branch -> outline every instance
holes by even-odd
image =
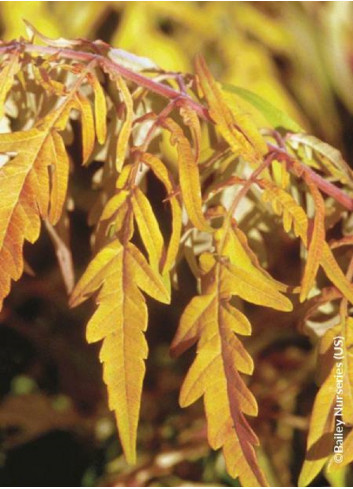
[[[267,143],[269,150],[276,153],[277,159],[284,160],[288,165],[291,170],[297,169],[296,176],[301,176],[302,175],[313,183],[324,193],[330,196],[348,210],[353,211],[353,198],[352,198],[339,188],[323,178],[312,169],[290,155],[287,151],[276,146],[270,143]]]
[[[191,98],[188,94],[175,90],[164,84],[149,78],[137,72],[135,72],[111,60],[104,55],[71,49],[37,45],[23,41],[19,42],[14,41],[0,46],[0,54],[5,54],[12,51],[23,51],[32,54],[38,53],[44,55],[56,55],[61,58],[65,58],[83,62],[90,62],[95,61],[104,71],[119,75],[130,81],[131,81],[142,87],[163,97],[170,99],[180,99],[180,103],[187,103],[202,119],[213,122],[206,107]]]

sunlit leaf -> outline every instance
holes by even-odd
[[[139,289],[165,304],[170,301],[169,294],[158,274],[152,270],[139,250],[130,243],[124,247],[117,239],[101,250],[91,262],[73,291],[70,302],[71,307],[77,306],[93,294],[96,290],[100,289],[97,299],[98,308],[87,325],[87,342],[94,342],[104,340],[99,357],[104,366],[103,377],[108,387],[109,405],[115,413],[121,441],[128,463],[134,463],[136,459],[136,437],[141,398],[142,385],[145,372],[144,362],[148,352],[147,344],[143,334],[147,327],[147,309],[144,298]]]
[[[202,204],[200,180],[198,166],[194,156],[189,142],[182,130],[172,119],[168,119],[164,122],[164,126],[170,131],[172,143],[176,145],[178,152],[178,166],[180,186],[185,206],[191,221],[199,230],[210,230],[210,227],[205,218],[202,211]]]
[[[121,127],[118,137],[117,147],[116,164],[117,170],[120,171],[124,162],[128,146],[129,139],[131,132],[133,116],[133,101],[130,93],[124,80],[120,77],[118,77],[117,80],[118,87],[122,95],[125,106],[126,113],[126,117]]]
[[[261,112],[270,124],[277,129],[284,129],[295,132],[299,132],[304,131],[299,124],[298,124],[290,117],[285,113],[278,109],[268,101],[255,93],[245,88],[228,84],[223,85],[224,90],[237,95],[252,105]]]

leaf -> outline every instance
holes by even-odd
[[[323,245],[323,252],[321,260],[321,265],[325,272],[327,276],[336,287],[340,290],[343,295],[349,302],[353,304],[353,285],[348,280],[345,276],[338,264],[328,244],[325,242]]]
[[[266,202],[270,202],[276,214],[283,217],[283,226],[287,234],[293,227],[294,234],[302,239],[304,245],[307,246],[308,219],[304,210],[295,200],[290,194],[283,189],[264,180],[262,180],[260,185],[265,188],[261,198]]]
[[[106,124],[107,112],[106,101],[103,89],[99,81],[96,77],[92,75],[87,79],[91,84],[93,88],[95,97],[94,102],[95,121],[96,125],[96,130],[97,138],[100,145],[104,144],[106,137],[107,129]]]
[[[178,168],[180,185],[184,203],[190,219],[196,228],[203,231],[210,231],[211,229],[204,216],[202,210],[202,203],[200,179],[198,166],[192,152],[190,144],[180,127],[171,119],[167,119],[163,122],[163,126],[167,128],[172,135],[171,142],[177,146],[178,154]]]
[[[230,263],[224,263],[224,280],[232,294],[232,295],[236,295],[249,302],[283,311],[291,311],[293,308],[291,302],[277,290],[273,284],[268,280],[266,276],[260,276],[256,274],[250,274],[245,270]]]
[[[308,219],[302,207],[296,202],[292,196],[282,189],[266,181],[262,180],[259,185],[266,188],[262,195],[263,200],[267,201],[271,201],[274,211],[279,215],[283,215],[283,222],[284,228],[288,233],[293,225],[295,235],[300,237],[305,247],[308,248]],[[323,241],[322,248],[322,253],[320,263],[326,274],[331,281],[341,292],[347,300],[353,304],[353,286],[345,276],[337,263],[333,254],[328,244]]]
[[[180,203],[175,193],[175,189],[172,182],[171,176],[163,163],[156,156],[146,153],[141,156],[141,160],[150,167],[157,177],[164,185],[167,192],[172,214],[172,231],[165,259],[163,267],[163,275],[171,269],[174,264],[179,249],[182,225],[182,215]]]
[[[309,186],[311,194],[313,197],[315,205],[315,216],[314,216],[312,233],[308,247],[308,253],[303,277],[301,283],[300,302],[304,302],[313,286],[321,260],[323,252],[323,245],[325,241],[325,204],[320,192],[314,184],[307,182]]]
[[[163,237],[160,230],[159,225],[148,199],[138,187],[136,187],[133,192],[131,200],[135,218],[139,229],[142,240],[148,253],[151,266],[156,270],[159,270],[159,265],[161,261],[164,248],[164,244]]]
[[[210,256],[204,256],[207,263],[207,269],[202,278],[202,295],[192,299],[183,314],[171,348],[174,354],[180,354],[197,342],[197,355],[186,376],[180,394],[180,405],[185,408],[203,395],[208,427],[208,440],[213,449],[222,448],[229,474],[233,477],[239,477],[242,486],[267,486],[266,479],[258,465],[254,445],[258,445],[258,440],[243,414],[255,416],[257,412],[256,400],[246,386],[239,373],[251,374],[253,370],[253,361],[234,333],[249,334],[250,328],[248,320],[228,302],[233,292],[228,280],[224,280],[224,269],[222,263],[216,263]]]
[[[295,150],[300,144],[307,150],[313,151],[319,156],[321,164],[326,168],[329,173],[344,183],[347,183],[352,180],[353,175],[352,170],[343,158],[341,152],[327,143],[312,135],[296,133],[291,135],[288,139],[288,142]]]
[[[93,151],[95,143],[95,131],[94,120],[91,105],[87,98],[78,92],[77,95],[77,101],[81,115],[82,133],[82,141],[83,163],[87,163]]]
[[[202,139],[201,128],[199,119],[195,111],[190,108],[189,105],[186,104],[180,108],[180,113],[183,119],[184,124],[190,127],[195,149],[195,158],[196,162],[198,162],[200,154],[201,143]]]
[[[205,62],[200,55],[196,60],[196,70],[202,89],[210,108],[210,114],[212,118],[216,123],[223,137],[228,143],[236,155],[240,155],[251,163],[257,165],[261,162],[262,158],[267,152],[267,147],[264,140],[258,131],[255,125],[249,117],[239,109],[236,113],[228,107],[222,95],[222,92],[206,66]]]
[[[0,153],[13,153],[17,154],[0,169],[0,188],[8,190],[2,197],[0,205],[0,262],[2,271],[0,282],[0,306],[3,299],[9,292],[11,279],[16,280],[21,276],[23,269],[22,247],[25,240],[35,242],[38,238],[40,230],[40,218],[49,218],[51,224],[56,224],[61,214],[66,194],[68,174],[68,159],[63,142],[56,129],[66,124],[67,108],[71,101],[70,96],[62,106],[41,121],[38,127],[25,131],[4,134],[0,134]]]
[[[329,472],[340,469],[350,461],[351,457],[344,448],[349,449],[351,442],[351,435],[348,435],[344,441],[343,450],[343,460],[339,463],[335,462],[333,446],[338,418],[341,426],[346,425],[352,425],[353,419],[353,356],[352,352],[353,340],[353,318],[344,318],[341,322],[328,330],[321,340],[320,353],[329,352],[331,361],[333,365],[327,378],[321,387],[316,397],[311,417],[308,439],[308,445],[306,459],[303,465],[298,485],[308,485],[328,461],[327,469]],[[335,351],[335,340],[340,338],[340,344],[337,343]],[[342,358],[336,358],[334,354],[338,354]],[[341,405],[343,407],[340,413]]]
[[[310,426],[307,443],[307,454],[299,477],[298,486],[303,487],[307,486],[313,480],[323,467],[329,457],[332,453],[333,437],[334,415],[333,409],[336,392],[334,375],[335,373],[335,368],[332,368],[331,372],[321,387],[316,397],[311,415]]]
[[[129,138],[131,134],[132,125],[133,119],[133,102],[132,97],[123,78],[119,77],[117,79],[117,83],[125,104],[126,114],[126,118],[121,127],[118,137],[117,147],[116,166],[117,170],[120,172],[125,160],[126,154],[128,148]]]
[[[133,244],[129,243],[124,247],[119,241],[115,240],[102,249],[91,262],[73,291],[70,302],[71,307],[78,306],[100,288],[96,301],[98,308],[87,325],[87,341],[91,343],[103,340],[100,356],[103,367],[103,377],[108,389],[110,409],[114,410],[121,441],[127,461],[135,464],[136,456],[136,437],[141,398],[142,385],[145,372],[144,362],[148,352],[147,344],[143,333],[147,327],[147,309],[145,300],[139,289],[161,302],[169,303],[170,297],[160,277],[148,264],[143,256]]]
[[[353,461],[353,430],[352,427],[348,435],[344,438],[342,453],[344,454],[343,459],[339,464],[335,462],[334,456],[331,457],[328,463],[327,468],[328,472],[331,473],[335,471],[339,470],[345,467]]]
[[[277,281],[263,268],[261,266],[256,256],[249,246],[246,236],[238,227],[234,226],[231,228],[226,230],[225,226],[221,229],[215,232],[215,241],[222,244],[222,249],[219,249],[219,253],[224,256],[228,257],[231,263],[247,272],[250,276],[255,277],[262,281],[265,287],[267,286],[277,291],[287,292],[288,288],[285,284]]]
[[[21,66],[19,62],[19,58],[18,54],[12,54],[2,68],[0,75],[0,120],[4,115],[4,106],[6,99],[7,95],[11,88],[14,81],[14,77],[19,70]]]
[[[298,124],[285,113],[280,110],[267,100],[255,93],[242,87],[236,86],[229,84],[223,84],[222,87],[227,91],[231,93],[236,94],[255,107],[258,111],[262,113],[269,123],[276,129],[284,129],[295,132],[302,132],[303,130],[299,124]]]
[[[134,55],[134,54],[124,50],[115,48],[110,48],[108,52],[108,56],[115,62],[122,66],[131,70],[139,72],[146,70],[154,71],[160,69],[157,64],[148,58]]]
[[[342,320],[343,326],[341,330],[341,335],[344,338],[342,346],[343,350],[343,390],[343,403],[344,407],[343,412],[343,419],[346,425],[353,426],[353,317],[347,317]]]

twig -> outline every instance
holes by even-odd
[[[353,198],[352,198],[339,188],[323,178],[312,169],[290,155],[287,151],[276,146],[270,143],[267,143],[268,149],[276,154],[276,158],[286,162],[291,170],[298,168],[300,173],[310,180],[313,183],[323,192],[333,198],[348,210],[353,211]],[[300,176],[297,171],[297,176]]]
[[[191,98],[188,94],[179,92],[164,84],[149,78],[137,72],[135,72],[111,60],[106,56],[99,54],[86,52],[72,49],[49,46],[43,46],[37,45],[23,41],[14,41],[0,46],[0,54],[4,54],[16,50],[22,51],[33,54],[36,53],[44,55],[56,55],[61,58],[67,58],[73,60],[84,62],[89,62],[96,60],[97,64],[105,71],[111,73],[121,75],[126,79],[135,83],[140,86],[145,88],[166,98],[172,99],[181,98],[204,120],[211,121],[207,108]]]

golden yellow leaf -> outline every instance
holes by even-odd
[[[210,114],[212,118],[216,123],[223,137],[228,143],[236,155],[240,155],[253,164],[258,164],[262,161],[262,157],[267,153],[267,147],[265,142],[251,118],[242,112],[240,108],[236,111],[229,108],[223,96],[221,88],[219,87],[209,71],[203,58],[200,55],[196,60],[196,70],[202,89],[210,108]]]
[[[302,239],[304,246],[307,246],[308,219],[304,210],[295,200],[290,194],[283,189],[265,180],[261,180],[261,185],[265,189],[262,195],[262,199],[266,202],[270,202],[276,214],[283,217],[283,226],[286,232],[288,232],[293,228],[294,235]]]
[[[18,54],[12,54],[4,65],[0,73],[0,120],[4,114],[4,104],[6,100],[7,95],[12,86],[16,74],[20,68],[20,64],[18,60]]]
[[[199,170],[189,142],[179,125],[171,119],[166,119],[162,124],[171,132],[171,142],[177,146],[178,154],[178,168],[180,185],[184,203],[190,219],[194,226],[203,231],[212,231],[204,216],[202,210],[202,203],[200,179]]]
[[[50,223],[56,225],[61,215],[66,196],[69,170],[69,161],[64,143],[59,133],[66,128],[68,119],[72,110],[78,108],[78,99],[77,94],[88,73],[88,68],[81,72],[59,106],[37,122],[35,127],[26,131],[0,134],[0,153],[14,155],[0,170],[0,186],[7,189],[0,202],[0,262],[2,266],[2,276],[0,282],[0,307],[5,296],[9,293],[11,279],[16,280],[22,275],[23,267],[22,248],[25,240],[35,242],[39,236],[40,228],[40,218],[49,218]]]
[[[129,138],[131,134],[132,125],[133,119],[133,102],[132,97],[124,80],[120,77],[118,77],[117,80],[118,87],[122,95],[123,100],[125,105],[126,113],[126,117],[123,123],[118,136],[117,148],[116,155],[116,169],[120,172],[125,160],[126,154],[128,148]]]
[[[95,133],[94,120],[92,111],[91,104],[87,98],[79,92],[77,94],[77,101],[81,115],[82,133],[82,141],[83,163],[86,163],[89,159],[91,155],[94,148],[95,140]]]
[[[62,124],[63,108],[59,108],[43,120],[38,128],[12,133],[0,134],[0,153],[13,153],[17,154],[0,169],[0,187],[7,190],[2,196],[0,206],[0,261],[2,268],[0,290],[0,306],[3,299],[9,292],[11,279],[16,280],[21,276],[23,269],[22,247],[25,240],[35,242],[39,236],[40,228],[40,218],[49,218],[51,223],[55,224],[60,217],[66,193],[68,174],[68,159],[62,139],[56,130],[56,125]]]
[[[107,127],[106,125],[107,111],[105,95],[102,87],[99,81],[96,77],[92,75],[88,79],[93,87],[95,97],[94,101],[94,105],[95,119],[97,139],[100,144],[104,144],[106,139]]]
[[[309,186],[311,194],[313,197],[315,205],[315,214],[313,222],[313,227],[309,244],[308,245],[308,253],[303,277],[302,278],[301,285],[300,302],[304,302],[314,284],[318,269],[319,268],[323,252],[323,247],[325,240],[325,204],[320,192],[315,186],[309,182],[307,182]]]
[[[353,431],[352,427],[348,434],[345,438],[343,444],[342,452],[343,456],[341,461],[339,463],[335,462],[334,454],[332,455],[327,465],[327,471],[330,473],[341,469],[349,464],[353,461]]]
[[[333,446],[335,441],[336,427],[351,426],[353,421],[353,356],[352,352],[353,340],[353,318],[344,318],[341,322],[329,329],[321,339],[320,348],[320,354],[329,352],[333,366],[327,378],[321,387],[316,397],[311,417],[306,458],[302,470],[299,482],[307,486],[328,461],[327,469],[329,472],[338,470],[347,464],[353,455],[349,453],[352,438],[350,433],[344,441],[342,459],[339,464],[335,460]],[[339,354],[339,358],[334,356]]]
[[[242,486],[268,486],[265,477],[258,465],[254,445],[258,445],[258,440],[243,414],[257,416],[257,406],[255,398],[246,386],[239,373],[251,374],[253,370],[253,361],[234,333],[250,334],[250,325],[247,319],[228,302],[234,291],[234,280],[230,281],[226,278],[226,265],[216,261],[208,254],[203,261],[202,296],[193,298],[183,313],[180,324],[172,344],[172,352],[178,355],[197,342],[197,355],[187,374],[180,393],[180,403],[182,407],[187,407],[203,395],[208,427],[208,440],[213,449],[222,448],[229,474],[233,477],[239,477]]]
[[[202,136],[201,130],[200,121],[195,111],[191,109],[187,104],[180,108],[180,113],[183,119],[185,125],[189,126],[192,135],[195,151],[195,159],[198,163],[201,148]]]
[[[137,223],[142,240],[147,251],[152,268],[159,270],[159,265],[161,261],[164,248],[164,241],[159,226],[158,222],[153,212],[150,202],[140,189],[137,186],[133,191],[132,198],[131,200],[135,219]]]
[[[343,351],[343,360],[342,358],[344,375],[343,384],[343,403],[344,407],[343,412],[343,419],[347,425],[353,426],[353,317],[348,317],[343,319],[343,326],[341,334],[344,338],[342,343]]]
[[[287,292],[288,288],[286,285],[274,279],[260,264],[255,254],[251,249],[248,243],[246,236],[238,227],[234,226],[229,229],[222,228],[216,231],[215,236],[215,241],[222,244],[222,249],[219,249],[219,253],[229,258],[230,262],[234,265],[246,271],[250,275],[259,279],[266,286],[274,289],[280,292]]]
[[[334,376],[336,368],[332,368],[331,372],[321,387],[316,396],[312,412],[307,443],[307,454],[299,477],[298,486],[301,487],[307,486],[313,480],[323,467],[332,453],[333,440],[334,412],[333,410],[335,401],[336,389]]]
[[[295,200],[291,195],[284,190],[264,180],[260,183],[265,189],[262,196],[263,200],[270,201],[276,214],[282,215],[284,228],[288,233],[292,226],[296,236],[300,237],[305,247],[308,248],[308,219],[303,209]],[[328,244],[324,241],[322,245],[322,253],[320,263],[327,276],[331,281],[341,292],[347,300],[353,304],[353,286],[345,276],[338,264]]]
[[[70,302],[71,307],[77,306],[93,294],[96,290],[100,289],[96,300],[98,308],[87,325],[87,342],[103,341],[100,356],[103,367],[103,376],[108,388],[109,406],[115,413],[121,441],[127,461],[134,464],[136,457],[136,436],[141,397],[142,385],[145,372],[144,360],[148,352],[147,344],[143,333],[147,327],[147,309],[145,300],[139,289],[161,302],[169,304],[170,298],[161,278],[148,264],[143,256],[133,244],[129,243],[124,246],[117,239],[102,249],[91,262],[73,291]]]
[[[141,156],[142,161],[150,167],[157,177],[164,185],[167,192],[172,214],[172,231],[163,267],[163,274],[169,271],[174,264],[179,248],[182,225],[182,215],[180,203],[175,193],[175,188],[172,183],[171,176],[163,163],[156,156],[146,153]]]

